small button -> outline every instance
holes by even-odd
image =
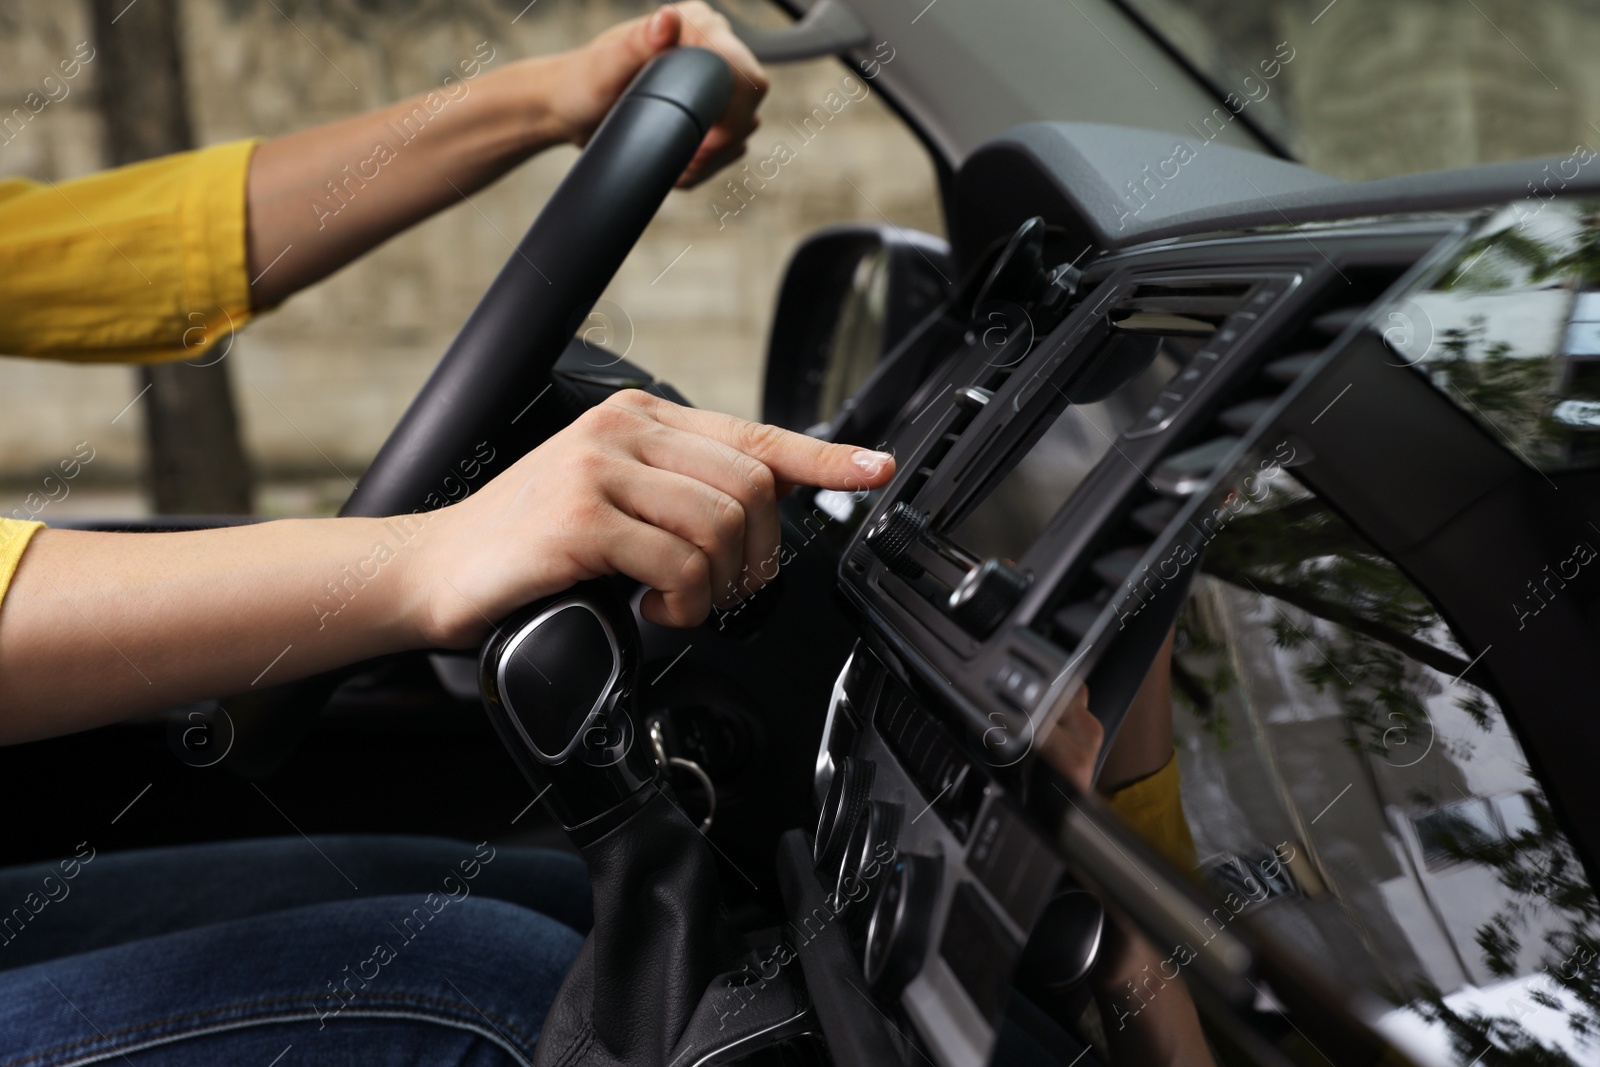
[[[992,686],[1005,701],[1021,710],[1027,710],[1035,704],[1043,693],[1044,687],[1042,679],[1029,669],[1015,662],[1010,662],[1001,666],[995,673]]]
[[[1151,408],[1133,425],[1123,435],[1128,438],[1136,438],[1149,435],[1160,430],[1171,415],[1166,405],[1156,405]]]
[[[973,412],[980,411],[986,405],[993,395],[992,391],[978,387],[968,386],[956,391],[954,398],[956,404],[963,409]]]
[[[1265,287],[1258,291],[1251,301],[1251,305],[1260,307],[1268,305],[1275,301],[1279,295],[1279,291],[1273,288]]]
[[[1227,319],[1212,340],[1212,343],[1223,345],[1232,345],[1248,331],[1254,324],[1258,317],[1254,312],[1235,313]]]
[[[1167,390],[1158,394],[1157,400],[1134,425],[1125,432],[1124,436],[1128,438],[1137,438],[1151,435],[1165,428],[1177,414],[1194,390],[1195,384],[1187,385],[1182,391]]]

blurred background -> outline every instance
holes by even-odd
[[[85,441],[96,457],[50,514],[136,515],[153,509],[152,487],[166,479],[162,508],[211,511],[248,507],[270,515],[331,512],[343,498],[575,155],[572,149],[548,152],[494,186],[411,231],[242,330],[206,393],[158,406],[146,370],[0,358],[0,503],[8,510],[38,486],[41,475]],[[0,175],[61,180],[172,148],[289,132],[433,88],[486,40],[498,66],[519,57],[572,47],[651,4],[617,0],[0,0],[0,121],[85,41],[99,52],[44,110],[0,131]],[[1600,0],[1126,0],[1223,91],[1245,98],[1255,123],[1306,165],[1351,181],[1484,162],[1600,150]],[[736,216],[719,219],[736,202],[722,181],[672,195],[590,319],[593,337],[672,383],[698,404],[746,416],[756,415],[768,325],[783,265],[803,235],[828,224],[865,220],[940,233],[935,173],[920,145],[875,94],[850,105]],[[761,158],[848,73],[837,61],[780,66],[750,156]],[[182,423],[210,445],[151,464],[163,418]],[[777,8],[757,0],[728,0],[723,6],[751,23],[783,24]],[[161,32],[173,42],[162,62]]]
[[[1578,143],[1600,150],[1600,65],[1592,61],[1600,46],[1600,0],[1124,0],[1223,90],[1246,102],[1251,117],[1304,165],[1350,181],[1541,156],[1569,157]],[[1271,59],[1281,43],[1293,57],[1274,81],[1262,78],[1261,61]]]
[[[0,176],[60,181],[101,169],[121,157],[114,132],[147,118],[126,111],[158,63],[143,55],[136,84],[102,95],[116,59],[95,35],[115,18],[118,33],[165,2],[177,21],[184,108],[196,146],[301,129],[434,88],[485,40],[496,52],[491,69],[520,57],[575,47],[615,22],[653,10],[651,2],[562,0],[239,0],[64,0],[0,0],[0,119],[85,41],[100,48],[62,97],[0,139]],[[255,510],[270,514],[329,513],[338,507],[402,412],[572,161],[575,148],[546,152],[490,188],[422,224],[242,329],[225,359]],[[694,190],[674,192],[588,321],[593,338],[674,384],[697,404],[752,418],[757,413],[768,325],[785,262],[802,235],[833,222],[892,220],[902,227],[941,232],[934,170],[922,147],[874,93],[850,104],[742,210],[720,176]],[[57,462],[86,440],[96,455],[63,499],[38,517],[141,514],[150,511],[147,396],[119,415],[146,383],[138,368],[0,358],[0,501],[7,515]],[[764,158],[776,140],[798,141],[785,124],[807,114],[851,72],[833,60],[778,67],[748,159]],[[784,24],[772,5],[742,1],[724,7],[753,23]],[[235,479],[226,463],[211,475]]]

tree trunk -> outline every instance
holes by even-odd
[[[142,392],[148,451],[148,485],[156,512],[166,514],[248,513],[251,509],[251,471],[241,443],[224,341],[191,361],[140,366],[137,386]],[[111,164],[121,165],[193,148],[194,140],[188,116],[179,37],[180,0],[90,0],[98,54],[95,66]]]

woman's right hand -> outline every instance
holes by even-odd
[[[145,535],[43,529],[29,542],[0,612],[0,743],[51,736],[193,701],[301,678],[330,668],[415,648],[471,646],[512,610],[585,579],[620,571],[650,587],[641,605],[645,618],[668,625],[694,626],[718,603],[736,602],[775,576],[781,548],[777,501],[788,486],[801,482],[845,491],[883,485],[893,474],[892,458],[628,391],[597,406],[465,500],[442,509],[394,518],[289,519],[220,529]]]
[[[431,514],[407,566],[412,607],[422,641],[436,647],[465,648],[484,638],[493,621],[527,603],[602,574],[623,573],[650,587],[640,607],[645,619],[682,628],[700,623],[715,606],[729,606],[765,584],[777,571],[781,533],[776,502],[794,483],[855,492],[884,485],[893,474],[894,460],[885,454],[825,441],[718,413],[683,407],[644,392],[628,389],[593,408],[466,500]]]

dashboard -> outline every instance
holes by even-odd
[[[888,440],[899,467],[885,491],[821,502],[848,523],[837,580],[860,637],[834,688],[815,771],[816,829],[779,858],[793,930],[844,957],[808,965],[807,978],[836,1062],[934,1062],[944,1067],[1013,1062],[1113,1063],[1106,1004],[1094,1009],[1084,976],[1110,933],[1110,904],[1157,947],[1162,990],[1181,972],[1217,1062],[1313,1062],[1305,1044],[1338,1062],[1443,1061],[1456,1050],[1427,1020],[1470,1018],[1459,998],[1511,975],[1537,998],[1537,957],[1518,948],[1497,972],[1471,944],[1488,905],[1516,894],[1466,888],[1493,864],[1460,844],[1473,818],[1504,843],[1547,816],[1548,846],[1582,869],[1596,844],[1589,783],[1560,739],[1582,699],[1558,664],[1593,652],[1593,624],[1573,614],[1530,643],[1497,597],[1548,565],[1551,547],[1594,517],[1593,407],[1582,269],[1540,277],[1516,266],[1514,208],[1436,210],[1111,242],[1090,213],[1057,206],[970,252],[967,280],[890,358],[920,363],[914,389],[881,398],[893,374],[878,375],[833,430]],[[1149,841],[1053,770],[1039,750],[1083,686],[1107,739],[1099,763],[1160,672],[1176,751],[1178,844]],[[1495,393],[1479,367],[1506,360],[1507,330],[1544,391]],[[1539,239],[1580,248],[1594,220],[1577,206]],[[868,411],[892,411],[878,426],[850,423]],[[1148,1004],[1130,984],[1124,1019]],[[1021,207],[989,212],[1010,226]],[[1386,689],[1356,672],[1383,669]]]

